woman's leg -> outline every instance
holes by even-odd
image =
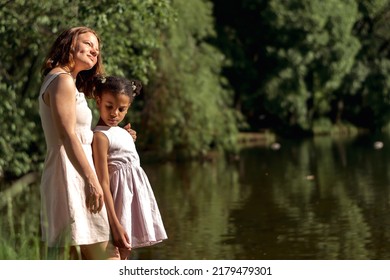
[[[79,260],[81,259],[81,255],[80,248],[75,246],[71,246],[69,250],[69,259],[72,260]]]
[[[119,260],[120,258],[119,252],[116,251],[114,246],[108,241],[104,241],[106,242],[94,243],[96,244],[82,245],[80,246],[82,259],[91,260]]]
[[[80,259],[80,255],[77,247],[73,246],[69,246],[71,247],[46,247],[45,251],[43,251],[42,256],[43,259],[54,260],[78,260]]]

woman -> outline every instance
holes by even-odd
[[[39,110],[47,147],[47,151],[40,189],[41,193],[41,221],[42,239],[48,247],[48,258],[68,258],[66,254],[70,248],[71,258],[78,246],[84,259],[106,259],[110,245],[108,241],[110,232],[106,209],[104,205],[102,188],[97,178],[93,163],[91,145],[93,134],[91,129],[92,119],[91,111],[88,107],[85,97],[92,97],[93,78],[104,73],[100,52],[100,40],[95,31],[86,27],[75,27],[64,31],[54,43],[45,61],[42,71],[45,77],[39,94]]]

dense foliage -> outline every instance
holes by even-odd
[[[197,5],[198,11],[191,10],[192,6],[183,6],[181,11],[195,18],[195,14],[208,20],[201,26],[196,21],[188,22],[176,10],[180,3],[158,0],[139,1],[118,0],[85,1],[81,0],[39,1],[11,0],[0,3],[0,87],[1,91],[0,110],[2,135],[0,139],[0,176],[18,176],[41,167],[45,150],[44,140],[37,108],[37,97],[41,80],[40,69],[44,57],[50,46],[60,31],[71,26],[85,25],[93,28],[100,34],[103,44],[103,57],[107,73],[140,78],[145,86],[145,97],[136,104],[130,120],[139,133],[139,143],[142,147],[142,135],[146,139],[156,139],[170,145],[156,146],[156,154],[174,153],[171,147],[181,146],[191,151],[191,156],[201,155],[210,147],[228,142],[220,139],[234,139],[235,127],[234,122],[225,129],[225,121],[232,119],[227,105],[229,101],[219,81],[220,54],[210,46],[203,45],[204,38],[212,34],[213,27],[210,11],[210,4],[203,1],[193,1],[191,5]],[[183,78],[174,75],[180,69],[157,69],[168,50],[160,49],[174,46],[175,42],[168,42],[166,38],[178,38],[185,46],[185,40],[192,40],[200,45],[198,66],[201,66],[196,76]],[[164,110],[175,111],[173,116],[160,115],[160,108],[154,108],[148,103],[161,102],[165,97],[148,89],[151,77],[156,77],[160,74],[169,78],[161,81],[169,86],[180,80],[175,92],[177,99],[172,96]],[[148,122],[147,129],[139,126],[139,114],[144,105],[146,109],[142,111],[146,119],[153,119],[156,113],[160,122]],[[199,51],[194,43],[194,49],[174,50],[178,54],[189,57]],[[175,34],[175,26],[184,26],[194,29],[185,34]],[[218,120],[213,124],[207,124],[208,116]],[[194,92],[203,99],[195,99]],[[165,128],[166,134],[160,132],[161,127]],[[182,127],[176,127],[176,123],[182,123]],[[197,65],[188,66],[188,71]],[[195,126],[202,127],[191,131]],[[226,116],[224,121],[219,115]],[[94,102],[90,101],[91,109]],[[219,108],[212,107],[218,104]],[[193,110],[188,110],[193,105]]]
[[[144,108],[141,127],[148,132],[145,143],[149,149],[162,151],[164,156],[183,158],[206,156],[210,149],[214,147],[220,148],[226,151],[234,152],[236,141],[237,123],[235,114],[231,110],[232,104],[226,81],[220,74],[224,62],[224,58],[220,51],[205,41],[208,38],[214,36],[212,9],[211,5],[202,1],[189,1],[173,0],[173,6],[177,14],[176,24],[170,25],[162,41],[163,45],[158,55],[158,70],[154,76],[150,91],[145,97],[146,102]]]
[[[3,2],[0,6],[0,86],[2,98],[0,102],[1,129],[2,133],[0,140],[0,175],[18,176],[32,170],[37,170],[43,162],[43,157],[45,150],[44,140],[37,108],[37,98],[41,79],[40,68],[47,51],[59,32],[72,26],[85,25],[94,28],[101,36],[104,43],[103,52],[107,71],[111,73],[135,76],[146,81],[147,73],[155,68],[155,62],[149,57],[158,45],[159,34],[167,23],[172,11],[168,1],[114,1],[110,0],[100,1],[72,1],[68,0],[52,1],[35,1],[16,0]]]
[[[60,31],[71,26],[86,25],[98,30],[103,42],[103,58],[108,73],[141,79],[145,85],[143,94],[137,99],[127,119],[139,133],[138,148],[156,157],[186,158],[204,156],[212,149],[235,152],[238,130],[257,130],[265,128],[289,135],[312,134],[319,130],[329,132],[334,125],[346,123],[376,131],[388,124],[390,116],[390,35],[389,28],[390,4],[388,0],[285,0],[195,0],[191,1],[169,0],[67,0],[49,1],[5,0],[0,3],[0,115],[0,177],[16,177],[42,167],[45,148],[37,106],[37,97],[41,80],[40,67],[47,50]]]
[[[330,129],[333,124],[347,123],[373,130],[379,129],[389,122],[389,45],[388,18],[390,14],[390,3],[386,0],[365,1],[359,0],[324,1],[320,0],[257,0],[231,1],[214,0],[215,5],[216,27],[219,34],[215,44],[234,62],[223,71],[235,89],[235,106],[241,109],[248,121],[251,129],[270,128],[290,135],[300,133],[314,133],[319,124]]]

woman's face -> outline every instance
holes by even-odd
[[[99,54],[99,43],[97,38],[92,32],[88,32],[79,35],[77,39],[75,49],[73,54],[73,58],[75,63],[75,70],[79,71],[88,70],[92,68],[97,62],[97,58]]]

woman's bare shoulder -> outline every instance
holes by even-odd
[[[73,79],[70,73],[67,72],[60,68],[54,68],[47,74],[43,82],[43,83],[47,83],[48,80],[50,82],[47,84],[45,92],[43,94],[43,99],[46,104],[50,106],[50,96],[54,94],[52,93],[65,92],[69,92],[69,94],[75,91],[75,84]]]
[[[73,91],[74,91],[75,87],[75,83],[73,78],[69,72],[65,72],[63,69],[59,68],[59,69],[55,68],[50,72],[48,73],[45,79],[50,79],[53,75],[56,76],[52,81],[48,87],[48,91],[50,91],[58,89],[62,90],[62,91],[67,89]]]

